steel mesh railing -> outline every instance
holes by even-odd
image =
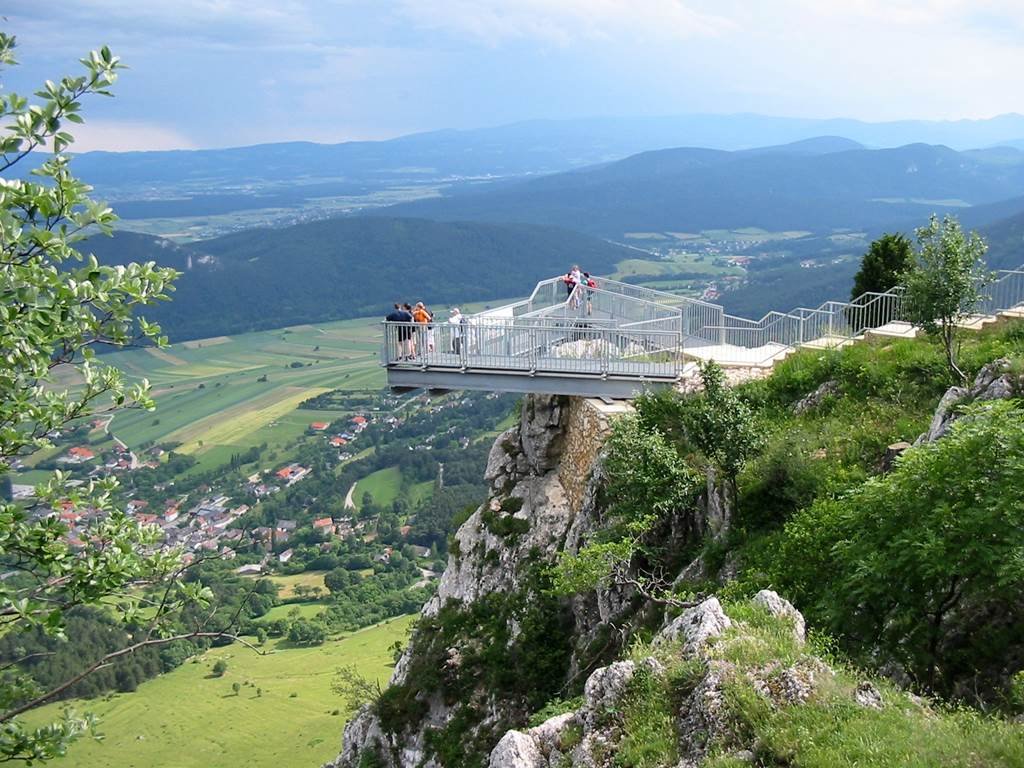
[[[386,365],[563,373],[666,377],[679,375],[688,356],[717,359],[721,362],[757,365],[772,361],[787,351],[807,344],[834,346],[873,330],[906,322],[907,309],[901,288],[882,293],[867,293],[850,302],[828,301],[816,308],[798,308],[788,313],[770,312],[757,321],[728,314],[718,305],[601,277],[596,288],[577,286],[569,293],[561,277],[539,282],[528,299],[473,315],[461,324],[386,323],[382,362]],[[991,315],[1024,305],[1024,268],[997,272],[997,279],[986,287],[975,311],[979,315]]]

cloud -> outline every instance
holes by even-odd
[[[73,152],[80,153],[96,150],[119,151],[134,151],[196,148],[197,144],[187,136],[172,128],[142,121],[88,120],[85,124],[68,126],[76,139],[70,148]]]
[[[402,0],[397,11],[424,29],[446,31],[489,45],[496,45],[509,41],[529,39],[565,46],[579,40],[612,40],[626,36],[635,39],[685,39],[702,36],[715,36],[733,27],[729,18],[710,12],[699,11],[683,0],[648,0],[639,3],[628,0],[449,0],[437,3],[424,3],[419,0]]]
[[[1024,0],[469,0],[62,0],[57,10],[34,0],[5,0],[6,29],[18,35],[24,66],[0,73],[5,88],[31,93],[43,79],[74,70],[77,57],[105,42],[130,66],[116,86],[117,99],[89,101],[86,115],[107,133],[82,133],[82,146],[223,146],[288,139],[379,138],[419,130],[474,127],[527,119],[696,112],[740,112],[871,119],[981,117],[1024,109],[1018,74],[1024,70]]]

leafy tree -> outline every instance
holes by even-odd
[[[290,642],[303,645],[319,645],[324,643],[327,636],[326,629],[321,622],[300,618],[293,622],[288,633],[288,638]]]
[[[82,59],[83,74],[46,82],[36,94],[37,104],[13,92],[0,92],[0,358],[0,478],[8,475],[12,461],[51,444],[47,435],[102,408],[105,412],[130,405],[153,408],[146,383],[129,384],[118,370],[96,358],[96,347],[165,342],[158,327],[133,314],[137,308],[167,297],[177,273],[150,263],[105,267],[74,249],[88,231],[110,233],[115,217],[110,208],[89,198],[90,188],[72,175],[66,149],[73,139],[63,126],[81,122],[81,99],[89,94],[108,95],[122,66],[106,47]],[[85,659],[59,683],[43,690],[24,671],[25,658],[6,659],[0,686],[0,760],[44,761],[65,754],[71,742],[92,727],[90,718],[70,714],[41,728],[27,728],[20,716],[71,689],[87,676],[143,649],[181,639],[224,634],[228,630],[177,632],[173,619],[189,606],[208,602],[211,593],[201,582],[183,583],[179,552],[161,550],[157,528],[140,525],[114,506],[115,479],[94,480],[72,489],[65,474],[57,472],[38,489],[35,508],[0,500],[0,559],[15,575],[0,582],[0,636],[40,631],[52,638],[64,639],[69,610],[104,603],[133,631],[126,644],[93,660]],[[67,527],[49,511],[62,504],[82,510],[96,510],[86,535],[90,547],[80,552],[70,546]],[[153,617],[142,623],[137,600],[110,606],[112,596],[122,595],[132,584],[149,584],[160,588]],[[71,392],[54,386],[54,370],[59,367],[74,371],[82,383]],[[51,147],[54,153],[23,179],[17,175],[33,151]],[[0,32],[0,69],[14,64],[15,37]],[[124,668],[118,684],[129,688],[139,676]]]
[[[227,662],[223,659],[218,659],[214,664],[211,670],[212,674],[217,677],[222,677],[226,673],[228,666]]]
[[[933,214],[928,225],[917,230],[917,245],[913,267],[903,275],[906,292],[907,319],[942,341],[950,374],[963,381],[966,376],[957,364],[959,349],[958,324],[973,313],[979,301],[984,298],[984,289],[992,280],[992,275],[986,270],[983,258],[988,246],[978,233],[965,234],[956,218],[948,215],[941,220]]]
[[[712,461],[728,480],[734,493],[736,489],[736,479],[746,462],[759,451],[763,443],[762,435],[756,422],[753,410],[726,385],[724,370],[712,360],[701,365],[700,372],[704,388],[703,396],[691,399],[692,406],[684,420],[689,437],[705,456]]]
[[[237,696],[240,694],[241,684],[237,681],[232,683],[232,690],[235,696]]]
[[[883,293],[900,284],[902,276],[912,264],[912,242],[901,233],[892,234],[886,233],[871,243],[869,249],[862,258],[860,270],[855,274],[851,295],[851,302],[868,292]]]

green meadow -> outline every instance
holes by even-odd
[[[356,505],[361,504],[363,493],[370,493],[376,504],[387,507],[402,495],[402,476],[399,467],[393,466],[376,471],[359,480],[353,494],[353,500]],[[408,488],[408,500],[413,506],[431,494],[433,487],[433,481],[427,481],[414,484]]]
[[[141,684],[134,693],[116,694],[92,701],[65,702],[49,705],[26,716],[29,723],[42,724],[69,705],[78,711],[90,711],[100,718],[101,741],[85,739],[75,744],[59,765],[69,768],[223,768],[243,764],[250,768],[313,768],[334,757],[340,750],[342,730],[347,716],[343,700],[330,689],[336,668],[353,665],[366,677],[386,682],[393,664],[390,648],[395,641],[404,641],[415,616],[405,616],[344,636],[314,648],[289,648],[285,642],[269,641],[264,656],[239,645],[217,648],[167,674]],[[212,677],[212,665],[221,658],[228,663],[224,677]],[[231,685],[237,682],[242,687],[236,695]]]

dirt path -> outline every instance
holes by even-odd
[[[355,509],[355,506],[353,498],[354,492],[358,483],[356,482],[351,485],[348,491],[346,497],[344,501],[344,509]]]

